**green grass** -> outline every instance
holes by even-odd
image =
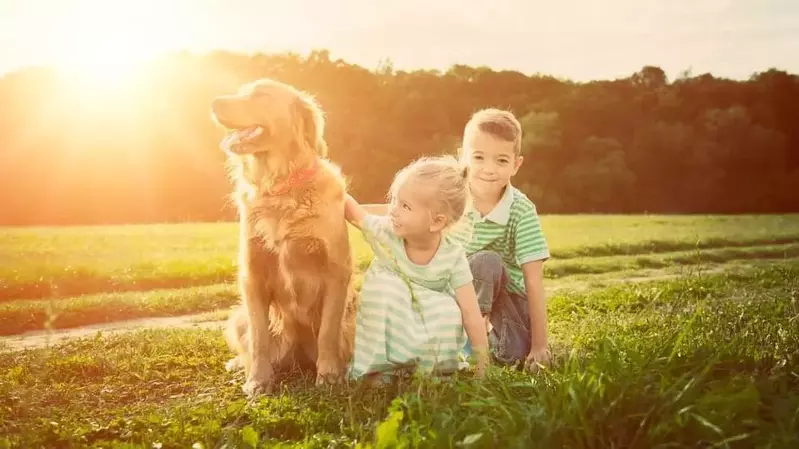
[[[14,335],[29,331],[62,329],[141,318],[149,318],[185,315],[226,309],[240,302],[239,287],[233,283],[218,284],[178,289],[157,289],[144,291],[99,293],[72,297],[19,300],[0,302],[0,336]],[[355,274],[355,285],[358,289],[362,280],[362,274]]]
[[[799,216],[718,217],[610,216],[549,216],[542,219],[553,255],[546,269],[547,285],[559,289],[549,298],[550,334],[557,362],[553,368],[534,377],[494,366],[483,383],[464,376],[447,380],[416,379],[373,390],[357,384],[334,388],[317,388],[304,373],[290,374],[279,395],[248,402],[240,394],[241,378],[222,369],[230,353],[218,330],[152,330],[82,339],[52,347],[12,352],[0,343],[0,447],[253,447],[375,447],[571,447],[575,448],[726,447],[799,447]],[[233,279],[237,235],[235,225],[226,224],[44,229],[2,229],[0,239],[0,335],[38,328],[60,328],[132,318],[210,312],[204,319],[224,318],[224,309],[239,301]],[[367,266],[370,252],[358,235],[353,233],[359,269]],[[673,274],[675,279],[635,283],[624,279]],[[689,274],[711,269],[719,271],[706,275]]]
[[[0,301],[0,335],[11,335],[33,330],[60,329],[137,318],[170,316],[210,311],[231,306],[238,301],[238,293],[232,277],[222,284],[191,286],[190,276],[176,284],[168,278],[161,278],[163,272],[156,271],[149,274],[151,282],[144,282],[144,272],[133,278],[138,290],[125,292],[129,288],[120,288],[116,291],[81,295],[82,290],[92,290],[82,283],[77,282],[77,294],[71,296],[63,286],[57,295],[50,295],[41,299]],[[642,270],[674,271],[675,267],[719,267],[737,261],[750,261],[754,263],[769,259],[791,259],[799,257],[799,242],[778,245],[737,246],[669,252],[655,252],[635,255],[585,256],[562,259],[554,258],[545,264],[545,276],[550,287],[553,280],[578,281],[589,274],[592,281],[598,280],[596,275],[609,274],[611,279]],[[371,252],[354,233],[356,244],[356,260],[360,261],[356,275],[356,286],[360,285],[363,270],[368,264]],[[131,234],[134,240],[140,239],[138,232],[143,227],[135,227]],[[99,290],[114,289],[106,285]],[[198,239],[206,234],[199,230]],[[47,232],[42,238],[48,241]],[[80,277],[71,280],[80,282]],[[108,266],[95,265],[104,269]],[[572,221],[579,224],[579,218]],[[648,274],[658,276],[658,272]]]
[[[799,243],[791,244],[755,246],[747,247],[734,247],[711,249],[701,249],[663,253],[590,257],[580,257],[568,259],[554,259],[545,263],[545,276],[552,279],[577,274],[599,274],[603,273],[645,269],[656,269],[677,266],[696,265],[712,263],[719,264],[739,260],[789,259],[799,257]]]
[[[248,403],[240,393],[241,379],[222,370],[229,353],[218,330],[152,330],[131,334],[84,339],[45,349],[0,354],[0,447],[115,447],[120,448],[239,447],[327,448],[348,447],[488,447],[652,448],[656,447],[799,448],[799,263],[783,261],[777,265],[737,272],[558,294],[548,303],[557,365],[534,377],[494,366],[484,382],[474,382],[466,376],[450,380],[417,379],[373,390],[357,384],[334,388],[315,388],[307,377],[298,373],[288,378],[280,394]]]
[[[157,290],[137,292],[106,293],[54,300],[48,299],[14,301],[0,304],[0,335],[13,335],[32,330],[59,329],[137,318],[170,316],[192,314],[227,308],[240,302],[238,288],[230,283],[210,286],[194,287],[183,289]]]
[[[180,288],[232,281],[235,276],[237,236],[237,226],[231,222],[205,224],[146,225],[130,226],[46,228],[0,228],[0,301],[24,298],[61,297],[110,291]],[[688,250],[799,243],[799,215],[717,216],[542,216],[542,224],[554,259],[568,259],[589,256],[647,254]],[[367,265],[371,253],[358,232],[351,229],[357,264],[361,269]]]
[[[60,298],[51,298],[0,302],[0,336],[14,335],[29,331],[51,329],[65,329],[89,325],[141,318],[151,318],[194,314],[229,308],[240,301],[238,287],[233,283],[219,284],[178,289],[157,289],[145,291],[101,293]],[[681,273],[674,268],[688,268],[696,270],[724,270],[732,268],[730,262],[749,261],[754,265],[768,260],[794,262],[799,258],[799,245],[792,244],[747,248],[729,248],[635,256],[588,257],[548,262],[546,269],[547,287],[563,288],[586,280],[599,287],[604,279],[611,283],[617,283],[627,275],[656,276]],[[356,287],[360,286],[363,275],[359,272],[356,276]],[[658,269],[644,274],[644,269]],[[599,274],[608,275],[602,279]]]
[[[548,216],[542,217],[542,225],[554,258],[565,259],[583,256],[599,256],[655,253],[688,250],[699,248],[713,248],[792,243],[799,243],[799,214],[789,215],[744,215],[702,216],[670,215],[580,215]]]
[[[95,227],[37,228],[0,228],[0,301],[21,298],[61,297],[112,291],[144,291],[153,289],[178,288],[235,281],[236,255],[238,241],[237,226],[230,223],[149,225]],[[369,249],[351,227],[355,253],[361,257],[369,257]],[[356,258],[356,263],[365,263]]]

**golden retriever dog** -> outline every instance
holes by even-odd
[[[345,181],[338,167],[326,159],[327,146],[323,136],[324,121],[321,109],[309,95],[289,85],[271,79],[261,79],[245,85],[235,94],[216,98],[212,104],[212,117],[231,132],[221,145],[227,154],[240,221],[238,281],[243,304],[231,315],[225,334],[227,342],[236,355],[228,364],[228,369],[244,368],[245,377],[244,392],[248,395],[271,392],[275,384],[275,371],[308,361],[316,366],[316,383],[337,383],[344,378],[354,343],[355,292],[352,283],[353,261],[344,213]]]

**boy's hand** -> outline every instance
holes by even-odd
[[[540,368],[548,366],[550,362],[551,356],[549,349],[545,348],[539,349],[533,348],[530,352],[527,357],[525,363],[525,370],[531,373],[536,373]]]
[[[480,379],[484,377],[487,367],[489,363],[489,356],[487,347],[480,347],[476,348],[472,348],[473,354],[476,360],[474,372],[476,378]]]
[[[525,361],[525,369],[532,373],[537,372],[541,367],[549,364],[551,355],[548,349],[547,312],[543,280],[543,261],[539,260],[523,264],[522,268],[528,299],[531,335],[531,349]]]

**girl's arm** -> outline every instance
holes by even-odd
[[[364,210],[351,195],[345,193],[345,216],[346,220],[359,229],[361,229],[363,219],[366,213]]]
[[[477,297],[472,283],[470,282],[459,287],[455,291],[456,301],[461,311],[464,327],[471,344],[472,350],[477,360],[477,363],[475,372],[478,377],[483,377],[489,360],[488,353],[488,342],[485,322],[480,312]]]
[[[367,213],[375,215],[388,215],[388,204],[365,204],[361,205],[362,209]]]

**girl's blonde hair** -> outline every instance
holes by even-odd
[[[421,157],[402,169],[396,174],[388,192],[390,201],[397,196],[398,189],[407,183],[424,183],[435,188],[437,203],[436,212],[444,214],[448,221],[448,227],[460,220],[465,211],[469,193],[468,180],[469,169],[467,165],[460,162],[452,156],[440,156],[436,157]]]

